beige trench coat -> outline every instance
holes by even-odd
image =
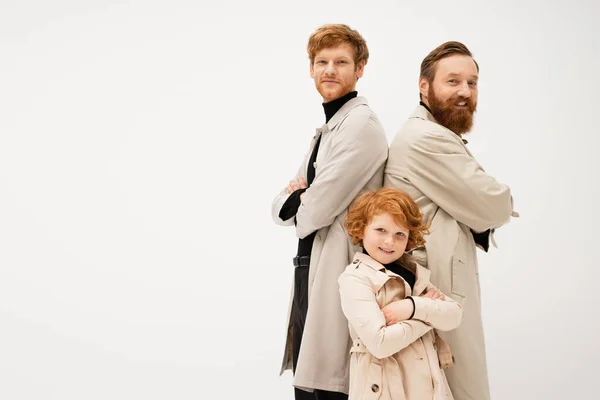
[[[311,255],[308,290],[308,309],[296,371],[293,381],[294,386],[307,390],[316,389],[348,393],[348,371],[350,340],[346,320],[341,309],[337,281],[339,276],[350,262],[357,248],[353,246],[343,227],[343,222],[349,206],[355,197],[365,189],[376,190],[382,186],[384,165],[388,152],[388,143],[381,123],[364,98],[359,96],[348,101],[325,125],[318,129],[298,173],[306,179],[307,163],[318,136],[322,135],[315,168],[315,179],[304,194],[302,203],[296,215],[296,234],[299,239],[317,231]],[[281,225],[294,226],[294,218],[282,222],[278,215],[288,196],[284,188],[275,198],[272,204],[272,216],[275,222]],[[292,366],[291,337],[291,299],[286,326],[287,337],[281,373]]]
[[[416,276],[413,291],[405,280],[365,254],[357,253],[355,258],[338,280],[343,311],[347,317],[353,342],[350,369],[350,400],[453,400],[443,369],[452,365],[452,355],[446,343],[440,338],[435,330],[453,330],[461,323],[462,311],[460,304],[448,297],[444,300],[418,297],[435,287],[429,282],[430,271],[415,263],[403,262]],[[394,301],[403,299],[407,296],[413,296],[415,310],[413,318],[387,327],[381,308]]]
[[[414,250],[413,254],[421,265],[426,265],[431,271],[431,282],[462,305],[464,314],[461,326],[453,331],[439,333],[447,341],[455,357],[456,366],[448,371],[447,377],[455,399],[460,400],[486,400],[490,398],[481,310],[480,293],[476,247],[471,230],[478,232],[491,231],[509,222],[511,216],[518,216],[513,211],[513,201],[509,187],[501,183],[485,172],[468,150],[462,138],[437,123],[425,107],[419,106],[397,134],[391,145],[385,171],[384,186],[398,188],[407,192],[419,205],[426,219],[433,222],[423,251]]]

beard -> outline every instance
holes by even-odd
[[[325,102],[329,102],[339,98],[355,90],[355,82],[349,82],[344,80],[343,77],[338,77],[337,79],[339,83],[331,86],[329,86],[319,82],[316,86],[319,93],[321,95]]]
[[[428,100],[432,115],[438,123],[457,134],[464,134],[470,131],[472,127],[477,104],[470,97],[466,98],[456,95],[445,101],[443,101],[436,96],[433,90],[433,86],[430,84],[428,92]],[[454,107],[461,102],[466,102],[466,108],[460,109]]]

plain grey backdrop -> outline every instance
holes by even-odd
[[[271,199],[295,174],[314,132],[324,121],[321,101],[309,76],[306,46],[309,35],[323,23],[346,23],[364,34],[372,54],[358,88],[381,118],[390,141],[417,104],[419,63],[428,52],[446,40],[464,41],[481,65],[479,107],[469,146],[486,170],[511,187],[521,217],[496,232],[499,248],[480,254],[481,289],[493,399],[533,399],[598,398],[598,280],[599,172],[598,85],[599,58],[598,3],[591,1],[372,1],[139,1],[30,1],[2,0],[0,9],[0,398],[4,400],[37,399],[293,399],[290,373],[278,376],[293,269],[291,262],[297,244],[293,229],[274,226],[270,216]]]

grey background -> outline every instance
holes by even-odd
[[[598,125],[598,2],[587,1],[521,2],[437,1],[267,1],[16,1],[2,0],[0,10],[0,399],[121,399],[292,398],[291,375],[278,376],[296,240],[293,230],[275,226],[270,219],[270,200],[294,175],[316,127],[323,123],[322,103],[311,81],[305,47],[310,33],[323,23],[346,22],[365,35],[372,55],[358,89],[380,116],[390,140],[418,102],[417,81],[420,61],[432,48],[447,40],[461,40],[470,47],[481,67],[479,109],[470,147],[486,170],[511,187],[521,217],[497,232],[499,248],[479,257],[491,387],[494,399],[597,398],[598,322],[597,280],[599,150]]]

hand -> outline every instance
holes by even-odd
[[[395,301],[387,305],[381,309],[384,314],[386,321],[386,325],[389,326],[402,321],[408,320],[413,313],[414,309],[413,301],[407,298],[406,299]]]
[[[435,300],[439,299],[441,300],[445,300],[445,298],[444,294],[439,291],[439,289],[433,287],[426,292],[420,295],[419,297],[429,298]]]
[[[302,176],[298,176],[295,180],[291,180],[288,185],[286,189],[286,193],[289,194],[293,193],[297,190],[307,188],[307,184],[303,177]]]

